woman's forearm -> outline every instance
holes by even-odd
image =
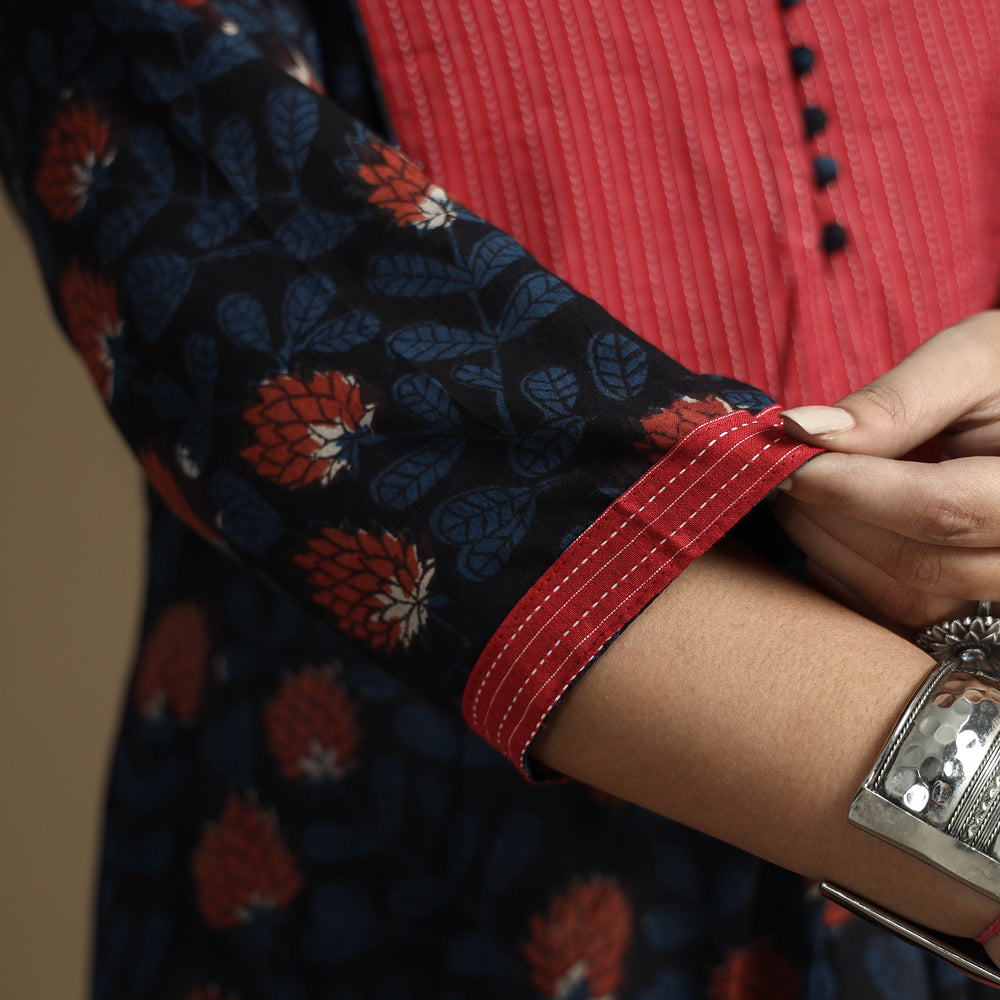
[[[916,647],[732,547],[707,553],[689,568],[634,621],[572,690],[536,743],[534,756],[553,768],[732,843],[780,865],[815,878],[829,878],[931,928],[966,937],[976,936],[996,915],[1000,906],[929,866],[847,824],[849,803],[932,661]]]

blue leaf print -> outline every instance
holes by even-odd
[[[463,384],[486,388],[495,391],[503,391],[502,373],[494,368],[486,368],[469,364],[463,364],[455,368],[452,372],[452,377],[457,381]]]
[[[254,3],[249,3],[244,0],[217,0],[213,5],[217,11],[239,25],[241,31],[250,36],[269,30],[272,26],[265,14],[264,8]]]
[[[68,71],[75,73],[80,64],[92,51],[96,35],[96,27],[90,14],[85,11],[77,10],[65,14],[63,20],[66,29],[59,40],[60,55]]]
[[[888,1000],[911,1000],[928,995],[924,974],[923,953],[914,946],[887,934],[873,934],[866,940],[863,964],[871,978],[875,994]]]
[[[584,423],[583,418],[571,417],[561,419],[540,427],[524,438],[517,440],[511,445],[510,454],[511,467],[520,475],[529,476],[544,475],[561,465],[575,450],[583,431]]]
[[[29,34],[27,39],[26,64],[36,79],[43,88],[52,92],[58,91],[60,76],[50,36],[46,33],[38,29],[33,29]]]
[[[161,811],[169,806],[181,791],[187,779],[187,769],[183,760],[169,757],[152,766],[141,769],[134,764],[130,752],[121,745],[115,760],[113,783],[116,803],[134,815],[145,815]]]
[[[695,858],[689,845],[685,842],[666,842],[658,840],[654,842],[655,863],[652,872],[659,884],[671,898],[683,900],[694,903],[703,897],[705,890],[701,869]]]
[[[395,885],[388,894],[389,908],[394,915],[405,920],[414,920],[428,916],[446,901],[446,893],[441,883],[426,875],[416,874]]]
[[[177,440],[177,452],[179,464],[189,476],[195,477],[200,474],[208,458],[212,440],[212,426],[209,414],[200,411],[183,428]]]
[[[451,823],[447,853],[449,877],[453,882],[461,878],[479,849],[480,819],[476,813],[468,812],[460,812]]]
[[[422,373],[405,376],[396,381],[392,388],[392,396],[397,403],[429,428],[436,431],[447,430],[461,431],[461,425],[457,409],[444,385],[437,379]]]
[[[204,83],[216,78],[249,61],[258,58],[259,54],[255,46],[243,37],[243,33],[231,34],[219,32],[213,35],[198,54],[193,65],[193,73],[199,83]]]
[[[202,764],[213,775],[231,787],[248,787],[252,785],[256,763],[255,758],[256,735],[255,716],[248,702],[239,702],[231,707],[205,730],[202,741]]]
[[[312,864],[335,866],[369,857],[379,852],[382,846],[369,830],[361,829],[352,825],[343,825],[332,822],[321,822],[305,827],[302,838],[302,851],[304,858]]]
[[[305,28],[301,14],[297,11],[282,4],[264,9],[272,27],[280,34],[290,37],[297,37]],[[312,31],[308,31],[308,35],[312,35]],[[307,39],[302,39],[304,45]]]
[[[351,665],[351,677],[353,685],[363,700],[370,702],[382,702],[391,700],[399,697],[401,693],[401,685],[398,679],[372,664],[359,660]]]
[[[226,296],[220,302],[217,309],[217,317],[221,330],[238,345],[264,351],[270,351],[272,347],[266,318],[262,307],[256,299],[244,293],[235,293]]]
[[[149,388],[146,393],[150,403],[157,416],[166,420],[175,420],[189,417],[194,412],[194,404],[185,390],[177,383],[158,371],[154,376]]]
[[[705,918],[696,906],[686,903],[666,902],[652,908],[643,920],[642,928],[651,947],[658,950],[670,950],[686,945],[699,935],[705,924]]]
[[[321,274],[309,274],[294,281],[289,287],[283,301],[283,319],[286,336],[297,340],[314,328],[321,318],[328,310],[336,295],[336,287],[331,279]]]
[[[112,51],[99,51],[92,60],[88,61],[77,80],[79,92],[84,93],[88,92],[111,93],[124,86],[124,79],[127,71],[124,58],[118,50]]]
[[[668,969],[659,973],[653,984],[640,990],[635,995],[635,1000],[698,1000],[702,996],[691,973],[682,969]],[[813,1000],[811,993],[809,1000]]]
[[[196,18],[189,10],[176,3],[162,3],[162,0],[101,0],[94,6],[108,26],[127,31],[172,30],[181,28],[194,22]]]
[[[511,963],[495,939],[485,931],[473,931],[455,939],[450,946],[448,962],[450,971],[456,975],[477,978],[500,978],[510,975],[513,971]]]
[[[191,81],[186,74],[168,67],[147,63],[142,66],[137,84],[137,96],[144,102],[165,102],[174,101],[191,90]]]
[[[310,923],[301,943],[302,952],[307,960],[318,963],[329,963],[343,961],[371,948],[378,940],[379,920],[371,901],[357,889],[340,883],[328,882],[320,885],[313,891],[310,903]]]
[[[420,810],[426,822],[430,825],[437,823],[444,816],[445,810],[452,801],[452,784],[441,774],[440,769],[429,767],[421,773],[416,783],[415,790]]]
[[[837,979],[828,961],[813,961],[810,965],[805,995],[811,1000],[836,1000],[838,993],[838,986]],[[964,975],[957,972],[958,977]],[[956,984],[962,981],[956,980]]]
[[[173,847],[169,830],[157,829],[149,833],[126,838],[109,833],[104,845],[105,860],[114,870],[132,876],[146,876],[164,871],[168,866],[173,855]]]
[[[563,367],[550,367],[530,374],[521,382],[521,389],[525,396],[548,416],[557,417],[569,415],[576,402],[578,391],[578,384],[574,375]]]
[[[721,376],[710,375],[706,378],[722,383],[716,391],[716,395],[734,408],[750,410],[756,412],[764,409],[773,404],[774,400],[762,391],[746,386],[740,386]]]
[[[588,343],[588,361],[593,379],[599,391],[607,397],[621,401],[635,397],[642,390],[649,371],[645,352],[641,346],[619,331],[606,331],[595,334]]]
[[[392,352],[406,359],[422,362],[452,359],[466,356],[494,346],[495,340],[489,333],[479,330],[470,330],[431,323],[420,323],[392,332],[387,339],[387,345]]]
[[[198,249],[207,250],[216,248],[236,233],[252,212],[255,204],[243,196],[203,201],[185,228],[186,235]]]
[[[257,183],[257,150],[253,133],[245,118],[237,115],[226,120],[218,129],[212,153],[222,172],[236,192],[245,195],[255,195]]]
[[[166,956],[171,936],[172,924],[167,912],[154,907],[146,913],[138,924],[131,954],[131,966],[128,978],[129,994],[140,995],[150,988],[158,976]]]
[[[96,245],[104,263],[109,263],[115,260],[132,242],[145,225],[168,202],[164,196],[155,195],[136,200],[105,216],[100,221],[96,236]]]
[[[266,113],[276,155],[280,163],[289,174],[296,174],[302,169],[318,130],[319,119],[315,95],[310,91],[301,88],[289,87],[274,92],[267,98]]]
[[[124,290],[133,307],[133,318],[140,335],[151,342],[158,339],[188,292],[196,271],[194,264],[182,256],[166,251],[150,251],[136,258],[127,270],[124,283]]]
[[[484,287],[510,264],[526,256],[526,251],[515,239],[500,231],[493,231],[477,243],[468,258],[468,266],[477,287]]]
[[[275,236],[282,249],[297,260],[309,260],[329,251],[338,245],[351,234],[355,226],[355,220],[348,216],[340,216],[322,212],[302,212],[281,225]]]
[[[412,703],[401,706],[394,718],[394,729],[401,744],[419,754],[443,763],[454,759],[458,744],[454,730],[440,715],[427,706]]]
[[[400,510],[408,507],[415,503],[448,474],[463,450],[464,442],[459,436],[433,439],[386,466],[373,479],[370,488],[370,493],[375,503],[386,508]]]
[[[218,349],[215,340],[200,332],[195,332],[189,338],[185,346],[185,358],[187,371],[196,396],[201,402],[209,402],[213,397],[219,368]]]
[[[422,256],[402,254],[376,256],[370,264],[368,284],[372,291],[389,296],[407,298],[423,298],[472,290],[475,286],[471,276],[466,269],[453,264]]]
[[[432,517],[432,530],[437,538],[450,544],[463,544],[479,541],[492,536],[503,529],[505,524],[522,517],[533,505],[533,490],[526,488],[505,489],[500,487],[487,487],[466,492],[450,499],[440,506]]]
[[[530,524],[535,510],[534,491],[529,488],[506,489],[498,487],[488,487],[463,493],[443,503],[432,513],[431,532],[440,540],[460,547],[457,568],[465,578],[478,581],[489,579],[503,567]]]
[[[538,818],[526,813],[514,813],[506,818],[497,832],[486,859],[485,883],[488,892],[492,894],[507,890],[515,879],[522,874],[537,853],[541,838],[541,832]]]
[[[504,340],[510,340],[527,332],[538,322],[547,317],[561,305],[572,299],[574,294],[571,288],[553,275],[546,272],[539,272],[525,277],[517,284],[506,305],[499,326],[499,331]]]
[[[228,536],[236,545],[252,553],[263,553],[283,532],[283,522],[278,514],[249,484],[230,472],[222,471],[216,475],[213,482],[212,495],[219,507],[222,525]]]
[[[729,860],[716,868],[714,884],[709,895],[709,907],[717,914],[737,913],[749,900],[757,885],[758,873],[754,864],[738,857]]]
[[[171,192],[174,182],[174,165],[169,143],[164,133],[155,126],[144,122],[137,125],[130,133],[127,142],[127,147],[140,163],[156,188],[163,192]]]
[[[354,311],[317,327],[299,347],[303,350],[309,349],[334,354],[342,353],[374,339],[379,334],[380,322],[376,315],[360,311]]]
[[[370,770],[372,790],[377,806],[381,831],[390,833],[397,829],[402,819],[404,801],[408,788],[408,777],[405,763],[401,755],[392,753],[380,758]]]

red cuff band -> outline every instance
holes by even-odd
[[[694,559],[708,549],[774,487],[818,451],[782,436],[777,406],[756,414],[738,410],[696,427],[577,538],[510,613],[481,655],[465,689],[463,708],[468,725],[529,775],[526,762],[529,747],[549,712],[605,645]]]
[[[998,915],[980,935],[975,938],[975,941],[980,944],[985,944],[1000,932],[1000,915]]]

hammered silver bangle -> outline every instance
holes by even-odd
[[[850,807],[849,820],[854,824],[937,867],[959,881],[1000,902],[1000,618],[991,616],[989,602],[981,602],[976,615],[930,627],[917,637],[917,643],[938,661],[904,712]],[[928,949],[980,981],[1000,987],[1000,974],[975,943],[946,938],[920,928],[839,887],[824,882],[823,892],[851,910]]]

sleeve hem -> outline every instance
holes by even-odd
[[[512,761],[529,780],[537,780],[527,760],[530,746],[550,712],[605,645],[691,562],[706,551],[774,487],[819,451],[782,435],[778,405],[756,414],[738,410],[695,427],[572,543],[507,616],[478,659],[463,693],[463,713],[470,728]]]

